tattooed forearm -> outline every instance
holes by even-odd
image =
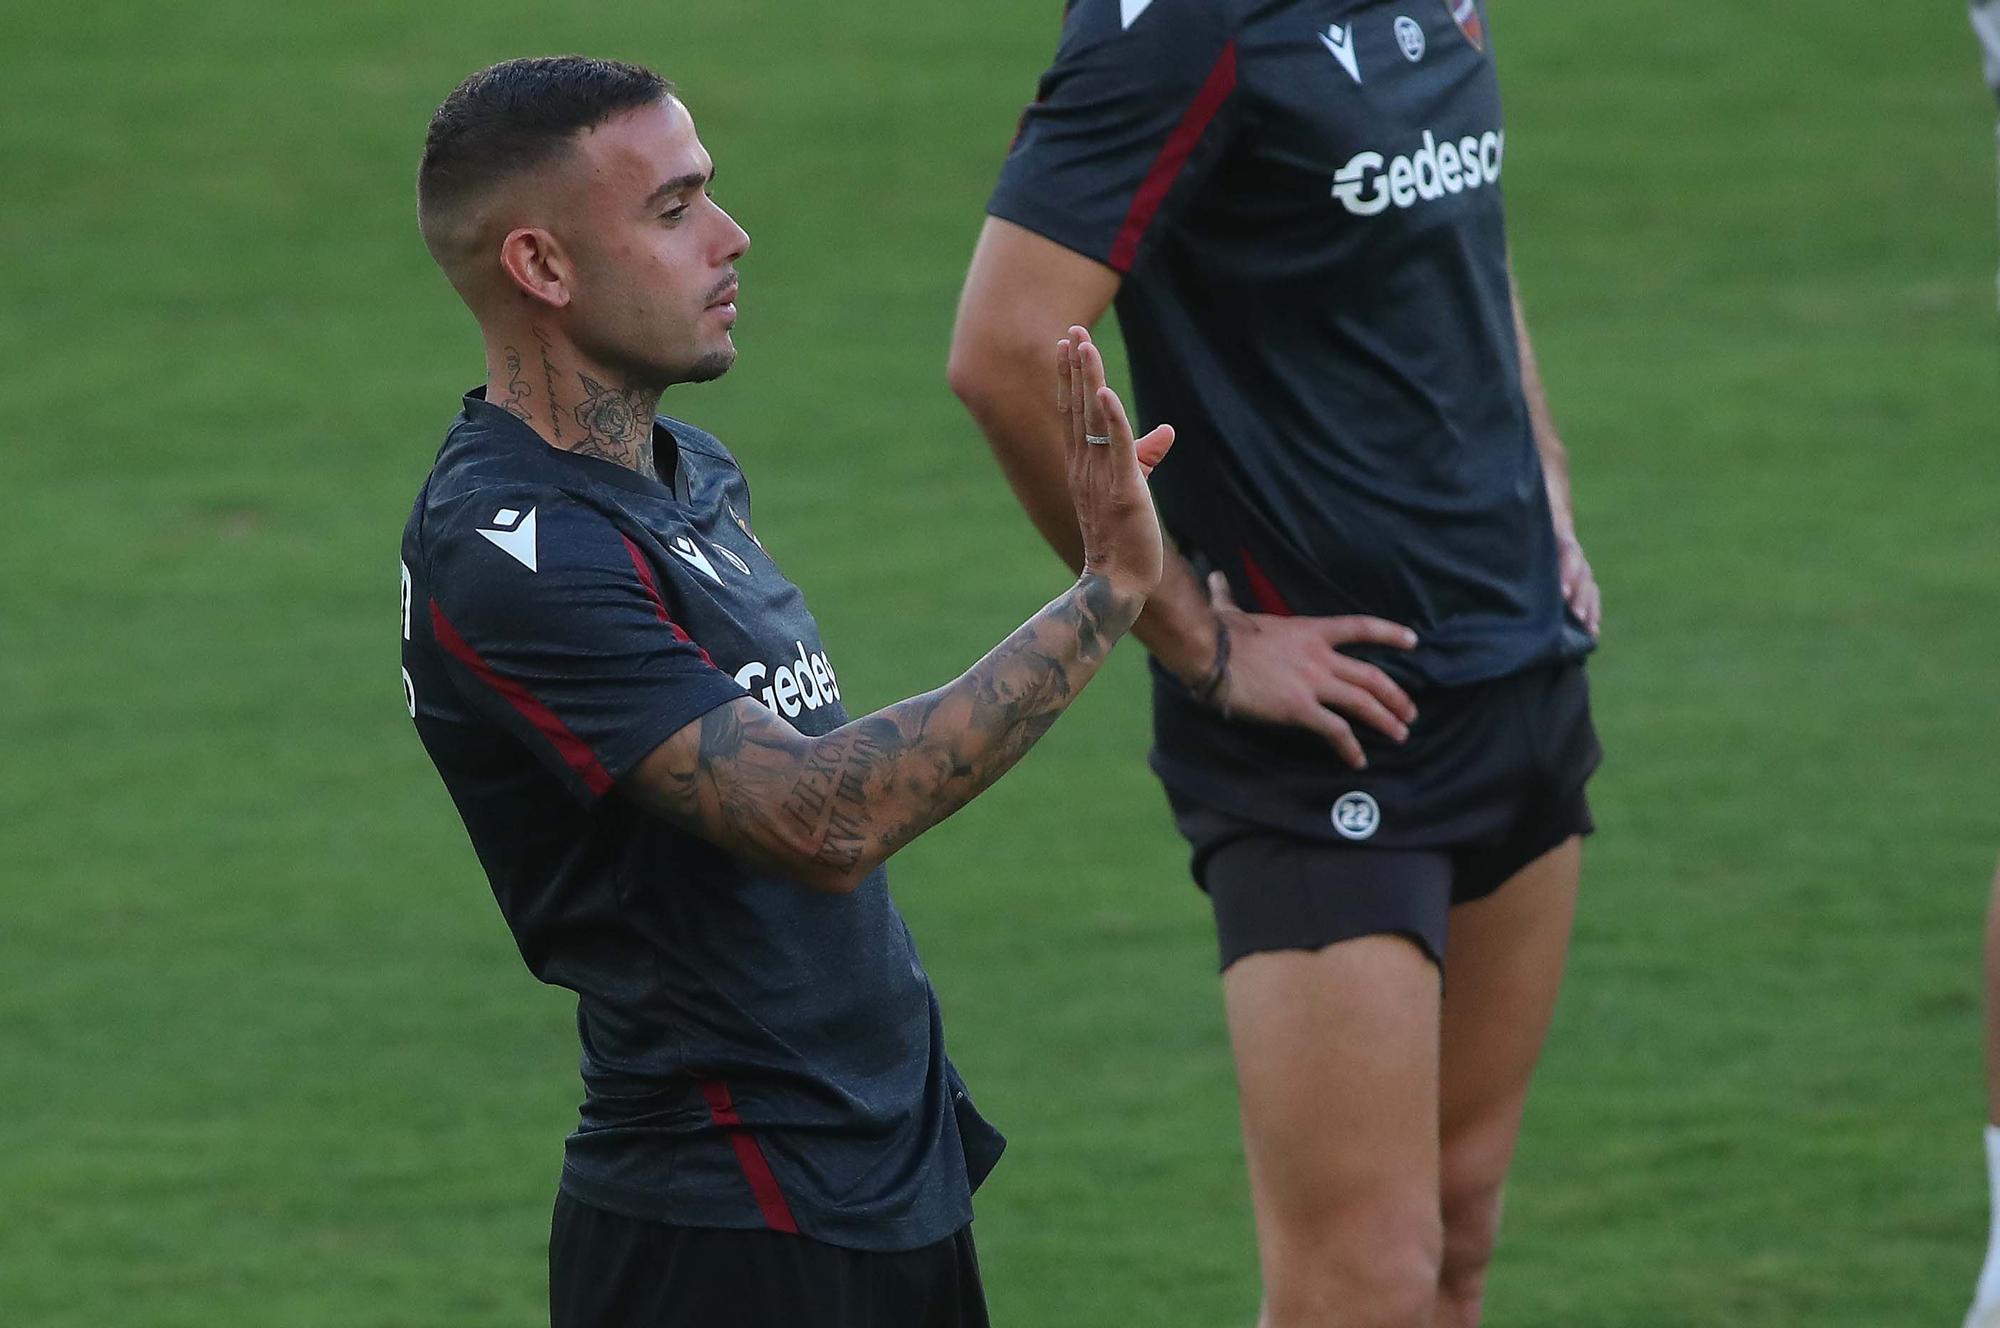
[[[870,822],[867,773],[907,748],[897,725],[871,716],[811,745],[782,808],[795,829],[816,845],[816,860],[839,869],[858,866],[865,856]]]
[[[1137,615],[1139,605],[1117,594],[1103,578],[1088,575],[948,686],[882,709],[819,738],[807,738],[747,698],[709,713],[693,740],[686,729],[641,766],[634,795],[725,848],[826,889],[847,889],[912,839],[953,814],[1003,775],[1045,734],[1092,676]]]
[[[642,389],[609,387],[587,374],[578,374],[585,396],[574,409],[574,421],[583,432],[582,440],[574,445],[573,451],[616,462],[656,479],[652,430],[657,396]]]
[[[522,376],[522,357],[517,347],[509,346],[504,349],[505,365],[508,375],[508,398],[500,404],[502,408],[525,422],[532,420],[532,410],[527,403],[532,396],[532,389]]]

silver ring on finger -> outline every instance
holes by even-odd
[[[1086,431],[1084,438],[1086,443],[1093,446],[1110,446],[1111,439],[1109,435],[1090,434]]]

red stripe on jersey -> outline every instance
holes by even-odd
[[[671,618],[666,607],[654,573],[640,548],[628,537],[621,535],[640,582],[654,605],[659,622],[669,626],[677,640],[694,645],[703,661],[714,668],[714,662],[706,650],[693,640],[680,625]]]
[[[1109,266],[1122,273],[1129,271],[1146,231],[1211,121],[1235,87],[1237,72],[1234,40],[1226,44],[1193,102],[1164,145],[1137,192],[1108,258]]]
[[[522,685],[495,672],[459,634],[445,616],[435,600],[429,602],[433,633],[441,646],[491,689],[503,697],[554,746],[558,753],[594,794],[600,797],[612,788],[614,781],[589,748],[560,718]]]
[[[745,1126],[736,1110],[726,1084],[720,1081],[706,1080],[699,1083],[715,1124],[727,1131],[739,1163],[766,1224],[770,1229],[790,1234],[798,1234],[798,1227],[780,1186],[754,1134]]]
[[[1287,603],[1275,584],[1245,547],[1239,553],[1251,594],[1260,612],[1277,616],[1293,616],[1293,611]]]

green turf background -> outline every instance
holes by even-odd
[[[1052,0],[960,4],[82,3],[0,8],[0,1273],[5,1325],[533,1325],[541,1311],[547,1202],[576,1091],[569,1002],[522,971],[453,815],[404,718],[396,667],[395,539],[442,428],[479,366],[474,333],[415,239],[410,176],[426,115],[459,76],[506,55],[576,48],[652,62],[680,81],[721,169],[720,194],[750,230],[737,372],[668,403],[732,441],[756,483],[759,529],[812,595],[852,705],[884,704],[955,673],[1061,584],[942,380],[952,305],[992,172],[1056,35]],[[1960,9],[1829,0],[1798,6],[1631,0],[1619,5],[1498,5],[1516,262],[1574,464],[1581,525],[1607,591],[1606,648],[1594,670],[1606,766],[1571,979],[1529,1118],[1491,1298],[1491,1326],[1955,1325],[1982,1246],[1977,926],[2000,829],[2000,552],[1993,122]],[[1254,1260],[1206,916],[1147,774],[1138,658],[1124,657],[1015,777],[897,860],[896,888],[943,994],[957,1058],[1014,1145],[979,1205],[995,1317],[1007,1325],[1247,1325],[1256,1301]]]

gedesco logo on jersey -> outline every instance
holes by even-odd
[[[780,713],[789,719],[837,702],[842,694],[825,652],[808,653],[802,642],[796,642],[796,657],[784,664],[773,667],[757,660],[745,665],[733,676],[737,683],[754,694],[766,708]]]
[[[1504,155],[1504,131],[1488,131],[1480,135],[1439,142],[1432,131],[1426,130],[1415,153],[1388,158],[1374,150],[1357,153],[1335,173],[1331,193],[1352,215],[1364,216],[1378,215],[1392,206],[1405,210],[1420,203],[1499,183]]]

